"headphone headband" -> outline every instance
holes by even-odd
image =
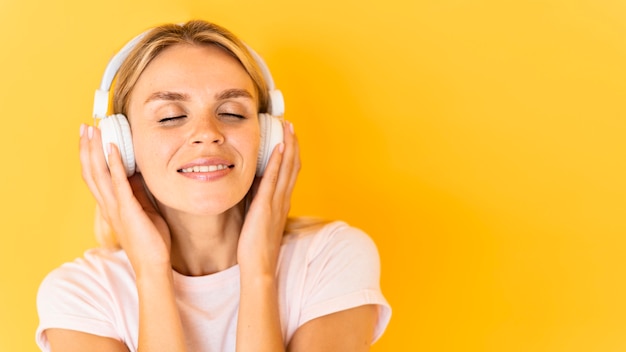
[[[106,118],[108,109],[111,85],[119,69],[130,53],[135,47],[145,36],[151,30],[147,30],[132,39],[122,47],[122,49],[110,59],[103,75],[99,89],[96,90],[94,100],[93,117],[101,119]],[[273,116],[282,116],[284,113],[284,99],[281,92],[275,88],[273,79],[269,69],[262,57],[246,44],[244,44],[260,68],[267,85],[269,101],[268,113]]]

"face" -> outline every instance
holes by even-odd
[[[164,49],[145,69],[132,91],[128,107],[128,117],[131,125],[136,161],[148,187],[163,209],[198,214],[215,215],[223,213],[241,201],[249,190],[255,175],[260,139],[256,93],[251,79],[238,61],[219,47],[181,44]]]

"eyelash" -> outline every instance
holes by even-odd
[[[179,119],[186,118],[186,115],[182,115],[178,116],[168,117],[158,120],[158,122],[163,124],[174,121],[175,120]]]
[[[220,115],[228,117],[233,117],[239,119],[245,119],[246,117],[242,115],[231,113],[221,113]]]
[[[175,122],[176,120],[183,119],[187,117],[186,115],[181,115],[179,116],[175,116],[163,118],[157,121],[161,124],[166,124]],[[231,117],[240,120],[246,119],[246,117],[242,115],[238,114],[230,113],[221,113],[220,116]]]

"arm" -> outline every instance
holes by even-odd
[[[258,190],[254,196],[240,235],[237,257],[240,268],[240,302],[236,340],[237,352],[254,352],[284,351],[279,311],[276,274],[279,251],[290,206],[291,196],[300,167],[298,144],[291,123],[285,122],[283,126],[284,132],[284,142],[275,148],[263,176],[258,183]]]
[[[104,217],[118,235],[122,248],[126,251],[135,272],[139,301],[139,338],[138,347],[140,351],[164,351],[173,352],[186,350],[181,321],[175,301],[169,255],[170,240],[168,226],[153,206],[144,190],[141,175],[137,174],[127,179],[118,150],[114,145],[109,152],[109,167],[107,167],[102,149],[99,130],[92,127],[86,129],[81,126],[80,150],[83,178],[96,200]],[[49,329],[46,333],[53,351],[82,351],[86,350],[95,351],[128,351],[123,344],[112,339],[74,331]]]
[[[120,341],[115,339],[90,334],[72,330],[60,329],[46,329],[46,335],[51,347],[52,352],[60,351],[67,352],[82,352],[88,350],[92,352],[129,352],[128,348]]]
[[[171,269],[168,273],[159,273],[155,269],[155,273],[147,273],[137,280],[137,284],[139,299],[139,351],[185,351],[184,338],[172,287]],[[128,352],[129,350],[123,342],[115,339],[67,329],[47,329],[45,333],[52,351],[75,352],[89,351],[96,352]]]
[[[375,305],[365,305],[362,306],[334,313],[314,319],[306,323],[297,330],[289,344],[288,351],[293,352],[322,352],[339,351],[362,352],[369,351],[376,321],[377,315],[377,310]]]
[[[241,274],[241,287],[237,334],[237,352],[285,351],[279,312],[276,274],[278,254],[289,209],[291,196],[300,167],[298,144],[291,125],[287,122],[284,127],[285,135],[283,148],[277,147],[272,156],[247,215],[240,238],[238,249],[238,258]],[[364,305],[319,317],[307,322],[296,331],[287,349],[294,352],[369,351],[378,313],[375,305]]]
[[[97,186],[104,204],[100,207],[108,212],[108,219],[118,234],[122,248],[126,251],[135,272],[139,301],[139,332],[138,351],[165,351],[169,352],[186,351],[185,340],[181,321],[175,299],[170,258],[170,238],[168,226],[148,198],[140,174],[136,174],[127,179],[118,148],[112,144],[109,151],[109,172],[107,172],[103,156],[99,130],[95,130],[93,134],[88,134],[91,158],[93,165],[92,169],[97,175],[111,175],[103,180],[101,176]],[[107,194],[114,199],[107,199]]]

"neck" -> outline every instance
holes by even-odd
[[[231,267],[237,263],[237,246],[240,232],[243,224],[244,210],[242,203],[221,214],[211,216],[182,213],[171,211],[161,211],[170,228],[171,238],[171,261],[173,269],[181,274],[189,276],[200,276],[215,273]]]

